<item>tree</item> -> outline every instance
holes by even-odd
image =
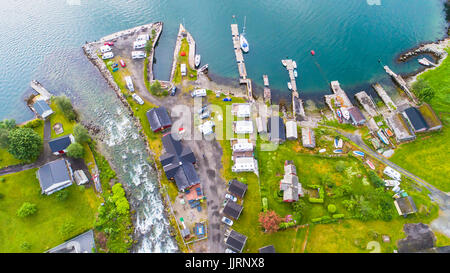
[[[335,213],[336,211],[336,206],[333,204],[329,204],[327,208],[329,213]]]
[[[4,120],[0,122],[0,127],[1,129],[12,130],[16,128],[17,127],[16,123],[14,119],[9,120],[7,119]]]
[[[346,166],[345,162],[343,161],[338,161],[336,165],[336,171],[341,172],[343,172],[345,170]]]
[[[17,212],[17,216],[21,217],[22,218],[32,215],[37,212],[37,208],[36,204],[33,204],[28,202],[24,202],[20,208],[19,208]]]
[[[36,159],[39,155],[42,149],[43,144],[40,136],[33,130],[29,128],[18,128],[13,130],[9,134],[9,143],[8,152],[13,155],[16,159],[23,160],[31,161]]]
[[[146,42],[145,49],[148,54],[150,54],[152,51],[153,47],[153,43],[152,39],[150,39]]]
[[[278,215],[277,215],[275,211],[271,210],[270,210],[266,212],[261,212],[259,215],[259,222],[266,232],[270,233],[278,231],[280,222],[282,221],[282,218]]]
[[[8,130],[5,128],[0,128],[0,148],[5,149],[7,149],[9,146],[9,130]]]
[[[157,79],[150,87],[150,90],[152,94],[156,95],[160,95],[162,91],[162,88],[160,83]]]
[[[380,187],[384,187],[385,183],[383,179],[382,179],[373,171],[369,171],[369,178],[373,185],[378,188]]]
[[[65,96],[60,96],[55,98],[55,102],[56,104],[63,113],[64,116],[70,121],[74,121],[77,119],[77,115],[73,107],[69,98]]]
[[[88,131],[84,126],[80,124],[76,124],[73,129],[73,134],[76,141],[77,142],[81,144],[88,143],[86,142],[90,141],[90,136]]]
[[[70,144],[67,149],[67,154],[69,157],[76,158],[82,158],[84,155],[84,147],[80,144],[76,142],[75,142],[71,144]]]
[[[413,90],[416,95],[419,99],[420,100],[426,102],[430,102],[434,97],[435,93],[433,89],[429,86],[428,82],[422,79],[420,79],[414,84],[413,89]]]

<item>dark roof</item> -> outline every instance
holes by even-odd
[[[43,100],[39,100],[35,102],[33,106],[37,113],[41,116],[43,116],[44,112],[49,111],[53,112],[49,105],[44,101]]]
[[[248,187],[249,186],[235,179],[233,179],[229,187],[229,192],[241,198],[243,198]]]
[[[422,115],[416,108],[412,107],[405,109],[405,111],[404,111],[415,131],[423,130],[428,128],[428,127]]]
[[[450,253],[450,244],[449,246],[437,247],[435,247],[418,251],[420,253]]]
[[[395,201],[399,208],[402,214],[400,215],[405,215],[417,212],[417,209],[413,200],[410,195],[405,197],[403,197],[396,200]]]
[[[353,107],[348,109],[349,114],[353,122],[359,124],[365,122],[366,119],[365,118],[361,111],[360,111],[358,107]]]
[[[403,229],[407,237],[402,239],[397,242],[398,248],[398,253],[406,253],[417,252],[422,250],[429,249],[435,247],[436,238],[433,232],[429,226],[425,224],[421,223],[416,224],[412,223],[410,224],[405,224]]]
[[[38,171],[38,176],[42,192],[50,193],[68,186],[72,184],[72,183],[67,167],[65,159],[61,159],[48,163],[41,167]]]
[[[276,141],[280,140],[285,141],[286,139],[286,131],[284,122],[282,118],[278,116],[274,116],[270,117],[267,124],[268,128],[269,138],[272,141]],[[272,123],[274,123],[273,128],[272,127]]]
[[[243,206],[240,205],[235,202],[228,200],[228,201],[225,207],[224,208],[223,213],[237,220],[239,217],[243,209]]]
[[[259,248],[259,253],[276,253],[275,250],[274,246],[273,245],[269,245],[261,248]]]
[[[88,231],[79,235],[74,238],[63,243],[47,251],[49,253],[92,253],[93,249],[95,249],[94,233],[92,229]]]
[[[241,234],[233,230],[230,233],[230,234],[226,240],[226,245],[236,252],[242,252],[243,249],[245,245],[247,238],[247,236]]]
[[[171,134],[166,134],[162,139],[163,145],[166,153],[161,156],[160,159],[161,163],[166,174],[167,178],[172,179],[172,177],[175,181],[179,190],[182,191],[185,189],[197,184],[200,183],[200,180],[195,169],[193,164],[196,162],[195,156],[191,149],[187,146],[183,146],[180,141],[174,139]]]
[[[70,135],[66,135],[64,136],[50,140],[48,143],[52,152],[54,153],[55,152],[61,151],[67,148],[72,142]]]
[[[167,111],[164,107],[161,107],[157,108],[153,108],[149,110],[146,114],[152,130],[155,131],[170,127],[172,123],[170,116],[169,116]]]

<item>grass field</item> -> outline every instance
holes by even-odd
[[[50,106],[54,112],[50,117],[50,122],[52,127],[51,130],[51,138],[55,138],[74,133],[73,132],[73,127],[74,127],[76,123],[74,122],[69,121],[63,114],[61,110],[56,104],[54,100],[53,99]],[[64,132],[60,135],[56,135],[54,130],[53,129],[53,125],[57,123],[61,123],[63,127]]]
[[[39,183],[36,177],[36,169],[5,176],[6,182],[0,182],[0,192],[2,196],[0,199],[0,252],[43,252],[62,243],[67,240],[93,227],[95,216],[100,201],[91,187],[82,191],[75,184],[67,188],[69,194],[66,200],[61,201],[56,199],[56,194],[48,196],[41,194]],[[18,208],[25,202],[29,202],[37,205],[37,212],[33,215],[26,218],[19,218],[16,214]],[[63,224],[70,227],[66,233],[61,231]],[[25,243],[30,245],[30,249],[25,249],[21,246]]]
[[[450,160],[450,110],[450,58],[446,58],[438,68],[426,72],[419,76],[419,79],[426,80],[435,92],[435,96],[429,103],[441,120],[443,124],[443,129],[439,132],[420,134],[417,140],[400,145],[390,160],[402,167],[410,171],[436,187],[446,192],[450,192],[450,164],[446,163]],[[450,53],[450,49],[446,50]]]
[[[178,56],[176,67],[174,74],[173,82],[176,84],[180,84],[183,79],[188,79],[194,81],[197,79],[197,71],[193,69],[190,68],[189,63],[189,44],[186,39],[183,39],[181,43],[180,52]],[[181,74],[181,70],[180,65],[182,63],[186,64],[187,70],[186,76],[182,76]],[[180,53],[184,51],[186,54],[185,56],[181,56]],[[189,77],[192,73],[193,77]]]

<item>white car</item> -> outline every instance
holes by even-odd
[[[238,199],[234,196],[230,194],[225,194],[225,198],[231,200],[231,201],[236,202],[237,200]]]
[[[106,52],[108,53],[104,53],[102,56],[103,61],[104,60],[113,58],[114,56],[113,52]]]
[[[224,216],[222,219],[222,222],[227,225],[230,226],[234,225],[233,224],[233,220],[230,219]]]
[[[141,97],[134,93],[133,95],[132,93],[132,97],[138,104],[143,105],[144,103],[143,99]]]
[[[236,252],[228,248],[225,250],[225,253],[236,253]]]

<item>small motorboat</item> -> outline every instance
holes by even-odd
[[[341,149],[335,149],[333,152],[333,153],[338,154],[342,153],[344,151]]]
[[[287,85],[289,90],[292,90],[292,86],[291,82],[288,82]]]
[[[295,71],[292,73],[294,73],[294,77],[298,78],[296,77],[298,77],[298,73],[297,70],[293,70]]]
[[[321,149],[320,148],[319,153],[323,153],[326,152],[326,149]]]
[[[249,51],[249,45],[247,39],[245,38],[245,34],[246,16],[244,18],[244,24],[242,33],[241,33],[239,38],[241,49],[244,53],[248,53]]]
[[[334,144],[335,148],[338,148],[339,139],[337,136],[334,140]]]
[[[341,109],[336,109],[336,113],[339,123],[342,123],[342,114],[340,110]]]
[[[297,65],[295,61],[292,61],[292,64],[295,70],[297,67]]]
[[[286,67],[287,65],[288,64],[284,61],[286,60],[281,60],[282,64],[282,65]]]
[[[364,157],[365,154],[363,152],[359,151],[353,151],[353,153],[354,155]]]
[[[198,71],[201,72],[205,73],[206,71],[207,73],[208,68],[208,64],[205,64],[205,65],[201,67]]]
[[[366,161],[366,162],[371,169],[374,170],[375,170],[375,167],[373,163],[369,160]]]
[[[195,56],[195,61],[194,59],[195,65],[196,68],[199,67],[201,60],[201,55],[197,54]]]

